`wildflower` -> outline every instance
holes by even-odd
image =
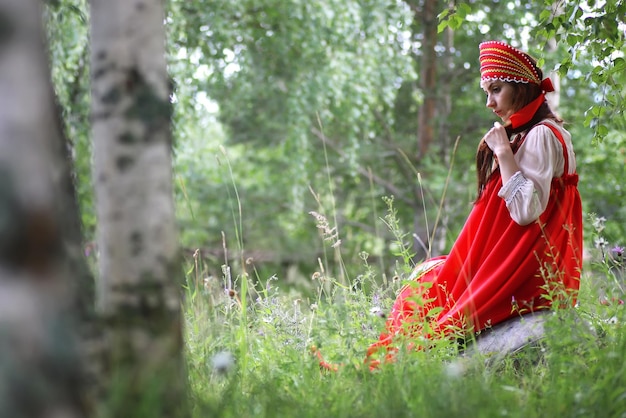
[[[213,356],[211,360],[212,362],[213,370],[219,374],[223,375],[227,373],[231,370],[234,365],[235,360],[233,354],[227,351],[221,351]]]
[[[381,307],[377,306],[373,306],[370,310],[370,314],[377,316],[381,318],[385,318],[385,316],[386,316]]]
[[[574,397],[574,400],[578,403],[580,403],[584,398],[583,399],[583,394],[581,392],[577,392]]]
[[[598,248],[604,248],[608,245],[608,241],[603,237],[599,237],[594,240],[595,247]]]
[[[318,348],[314,345],[310,347],[310,349],[311,353],[316,357],[319,363],[318,363],[321,371],[327,371],[334,372],[338,371],[339,367],[338,365],[329,363],[325,361],[321,353]]]
[[[623,305],[624,303],[625,302],[621,299],[617,298],[612,298],[609,302],[608,298],[604,297],[601,297],[599,301],[601,305],[606,306],[608,306],[612,304]]]
[[[592,224],[595,230],[599,232],[600,232],[604,229],[605,221],[606,223],[606,218],[604,217],[597,217],[592,220]]]
[[[88,242],[84,247],[84,253],[85,257],[89,257],[96,249],[96,244],[92,242]]]
[[[465,374],[467,367],[465,363],[461,361],[454,361],[447,364],[444,370],[445,375],[451,378],[460,378]]]
[[[380,296],[376,293],[375,293],[372,298],[372,302],[375,306],[376,305],[380,302]]]
[[[611,249],[611,251],[618,257],[622,257],[625,251],[626,250],[622,247],[620,246],[616,246]]]
[[[333,248],[337,248],[341,244],[341,240],[338,239],[338,232],[337,227],[331,227],[328,221],[325,216],[314,211],[308,213],[315,218],[317,222],[316,226],[321,233],[326,241],[335,241],[332,245]]]

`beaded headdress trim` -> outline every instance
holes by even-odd
[[[501,41],[490,41],[479,44],[479,57],[480,63],[481,81],[494,81],[496,80],[508,82],[527,83],[532,83],[541,87],[543,91],[549,92],[554,90],[550,79],[541,80],[537,68],[526,54],[519,50]]]

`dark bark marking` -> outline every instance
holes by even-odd
[[[15,265],[20,257],[19,250],[20,245],[16,245],[22,240],[20,230],[26,229],[25,228],[16,192],[9,171],[0,168],[0,264],[11,266]]]
[[[16,187],[17,183],[9,171],[0,168],[0,264],[9,269],[28,271],[41,278],[49,277],[49,273],[55,263],[62,255],[62,240],[56,215],[52,209],[45,209],[33,210],[20,201]]]
[[[92,78],[95,80],[103,76],[110,71],[115,70],[117,65],[113,62],[105,63],[107,62],[100,62],[96,64],[94,64],[92,72]],[[106,55],[104,52],[102,53]]]
[[[117,158],[116,163],[117,168],[122,172],[126,171],[135,164],[133,163],[135,162],[133,157],[127,156],[122,155]]]
[[[133,231],[130,236],[131,246],[131,255],[136,256],[137,256],[143,252],[143,235],[138,231]]]
[[[94,80],[98,79],[103,76],[106,72],[106,69],[104,68],[97,68],[99,69],[95,69],[93,73],[93,78]]]
[[[89,117],[90,122],[92,123],[97,120],[107,119],[111,117],[112,113],[113,112],[107,111],[103,111],[105,112],[92,113]]]
[[[144,139],[145,142],[150,142],[154,140],[156,133],[164,130],[168,130],[173,112],[172,105],[169,100],[163,100],[156,95],[152,86],[146,81],[141,73],[136,68],[132,68],[127,73],[125,87],[132,97],[132,103],[126,112],[126,116],[141,121],[147,127]]]
[[[8,15],[2,10],[0,10],[0,47],[9,42],[14,34],[15,32],[15,25]]]
[[[133,144],[139,142],[137,137],[128,132],[124,132],[118,138],[120,143],[127,145]]]
[[[116,313],[107,319],[112,321],[116,328],[132,328],[137,326],[150,331],[155,335],[161,334],[170,327],[174,317],[165,303],[166,294],[170,290],[162,282],[156,281],[152,272],[146,271],[140,274],[140,279],[138,283],[119,283],[113,286],[112,291],[131,295],[135,296],[117,305]]]
[[[115,87],[113,87],[106,93],[102,96],[102,102],[106,104],[113,105],[117,103],[121,100],[122,96],[121,92],[120,92],[119,88]]]

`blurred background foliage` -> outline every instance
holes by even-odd
[[[396,261],[403,245],[410,247],[416,261],[448,251],[465,219],[475,196],[474,153],[479,140],[496,118],[485,107],[485,96],[479,86],[478,43],[495,38],[523,48],[539,59],[546,73],[554,69],[560,92],[556,106],[574,137],[585,213],[606,218],[604,234],[613,245],[626,245],[624,189],[621,184],[626,164],[626,124],[624,112],[626,4],[622,1],[562,1],[476,0],[467,2],[355,0],[169,0],[166,20],[174,117],[176,198],[182,245],[189,260],[201,258],[205,276],[222,276],[222,265],[233,266],[235,276],[246,272],[263,281],[276,276],[283,287],[306,290],[311,276],[320,271],[347,283],[355,281],[366,260],[380,281],[397,275]],[[96,224],[90,178],[88,7],[86,0],[57,0],[48,4],[47,15],[53,78],[73,153],[87,246],[91,247]],[[383,222],[389,208],[382,197],[394,197],[392,209],[406,234],[399,237]],[[418,115],[429,105],[430,142],[423,140]],[[426,66],[433,71],[435,84],[424,83]],[[593,246],[591,221],[587,223],[586,245]],[[323,229],[310,211],[321,215],[329,224]]]

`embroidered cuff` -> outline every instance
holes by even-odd
[[[522,175],[521,171],[517,171],[502,187],[498,193],[498,196],[504,199],[507,207],[511,204],[516,194],[521,190],[524,185],[528,180]]]

